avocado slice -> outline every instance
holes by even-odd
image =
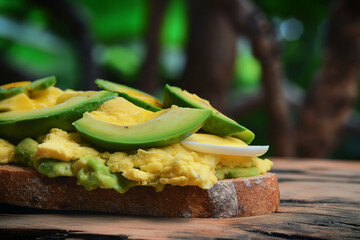
[[[94,116],[88,113],[84,114],[83,118],[78,120],[73,124],[78,131],[90,142],[97,146],[112,150],[117,150],[122,151],[163,146],[178,142],[188,137],[199,129],[210,115],[212,111],[208,110],[187,108],[172,108],[168,110],[165,110],[158,116],[145,122],[133,125],[123,125],[115,124],[98,119]]]
[[[44,90],[56,84],[56,78],[53,76],[49,76],[51,77],[46,77],[41,79],[35,80],[36,81],[30,83],[23,86],[4,88],[0,87],[0,101],[14,96],[24,92],[28,94],[26,95],[31,95],[31,93]]]
[[[0,88],[0,101],[4,100],[5,99],[9,98],[24,92],[25,91],[25,87],[13,87],[11,88]]]
[[[99,87],[105,90],[113,92],[116,92],[119,96],[124,98],[135,105],[144,109],[155,112],[158,111],[163,110],[161,107],[162,105],[160,101],[154,97],[146,93],[136,89],[120,84],[104,80],[98,79],[95,82]]]
[[[33,82],[26,86],[26,92],[27,90],[30,94],[31,93],[39,91],[42,91],[50,87],[55,85],[56,84],[56,80],[55,76],[51,76],[47,77],[33,81]]]
[[[106,91],[101,91],[99,92],[88,92],[83,94],[83,95],[71,98],[60,104],[51,107],[33,110],[15,111],[11,111],[0,113],[0,137],[7,139],[23,139],[27,137],[33,137],[33,138],[46,133],[52,128],[59,128],[68,131],[73,130],[72,122],[82,117],[84,112],[94,110],[99,107],[102,103],[117,96],[117,94]]]
[[[25,91],[25,86],[29,85],[32,82],[28,81],[24,81],[20,82],[14,82],[10,83],[0,86],[0,101],[12,97],[21,93]]]
[[[209,102],[195,95],[189,93],[177,87],[171,86],[167,84],[164,90],[164,96],[163,105],[166,109],[174,105],[183,107],[187,107],[203,109],[208,109],[212,110],[211,116],[205,123],[202,128],[206,132],[221,136],[231,136],[236,137],[244,141],[245,143],[250,144],[255,137],[254,133],[249,130],[221,113],[217,110],[211,106]]]

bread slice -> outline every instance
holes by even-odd
[[[45,209],[91,211],[115,213],[127,215],[157,216],[166,217],[210,217],[219,218],[252,216],[266,214],[273,212],[280,206],[279,189],[276,175],[271,173],[252,177],[222,180],[215,184],[211,190],[205,190],[192,186],[166,186],[162,192],[156,192],[152,187],[138,186],[132,188],[122,195],[114,190],[104,189],[98,189],[88,192],[84,187],[76,185],[76,179],[72,177],[64,177],[50,178],[40,174],[32,169],[9,165],[0,165],[0,202],[14,205]]]

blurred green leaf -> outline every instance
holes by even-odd
[[[41,51],[56,53],[60,53],[66,50],[66,44],[59,38],[50,32],[36,27],[30,24],[22,22],[15,21],[12,19],[0,16],[0,38],[7,39],[11,41],[19,43],[39,49]]]
[[[233,90],[239,89],[243,92],[255,92],[258,88],[261,76],[261,67],[259,61],[253,56],[250,44],[245,38],[239,38],[237,46],[237,52],[234,69],[235,68],[234,77],[234,81],[233,85],[237,88]]]
[[[138,56],[132,51],[125,47],[117,45],[118,46],[104,47],[102,52],[100,62],[105,66],[117,71],[123,75],[124,75],[125,80],[133,80],[132,78],[138,73],[140,66],[140,60]]]
[[[75,81],[77,77],[77,73],[75,57],[69,52],[63,52],[62,55],[58,55],[51,53],[39,50],[25,45],[19,44],[14,44],[10,47],[9,47],[4,58],[19,70],[28,74],[36,79],[42,77],[50,75],[54,75],[58,77],[58,82],[57,86],[64,89],[67,88],[77,89],[78,87],[77,81]],[[68,61],[64,61],[65,58]]]
[[[92,0],[83,1],[81,0],[77,0],[76,2],[87,11],[87,15],[90,19],[90,26],[97,39],[104,42],[111,42],[120,39],[138,39],[144,36],[148,14],[148,1],[144,0],[133,0],[129,1],[109,0],[104,1]]]
[[[29,9],[29,11],[26,20],[34,26],[35,26],[40,29],[45,29],[47,25],[48,19],[46,15],[42,9],[40,8],[35,8],[33,9]]]
[[[0,48],[3,44],[3,51],[2,58],[19,70],[29,75],[34,77],[34,79],[49,75],[54,75],[58,77],[58,86],[62,88],[71,88],[76,89],[78,86],[76,79],[78,75],[78,66],[76,61],[76,57],[72,51],[71,46],[50,32],[45,29],[42,29],[29,23],[16,21],[12,19],[0,16]]]
[[[9,16],[13,14],[14,12],[18,12],[20,8],[21,9],[24,8],[26,4],[25,5],[26,1],[22,0],[0,0],[0,14],[4,16]]]
[[[257,59],[252,56],[251,54],[246,53],[241,55],[236,59],[236,74],[238,85],[240,85],[245,88],[251,88],[256,87],[259,83],[261,75],[261,68],[259,63]]]
[[[169,2],[164,16],[162,30],[160,34],[160,40],[161,44],[170,47],[175,47],[184,46],[187,39],[188,25],[186,7],[186,2],[182,0],[169,0]]]

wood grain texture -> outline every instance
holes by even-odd
[[[191,219],[165,218],[125,217],[109,214],[95,214],[91,213],[44,211],[12,207],[8,205],[2,205],[0,213],[0,236],[11,238],[19,236],[46,237],[58,237],[55,239],[85,238],[132,239],[268,239],[355,239],[360,237],[360,192],[359,188],[360,176],[360,162],[348,162],[317,160],[288,159],[274,159],[275,165],[273,171],[278,175],[281,197],[281,204],[277,213],[260,216],[240,218],[216,219],[205,219],[195,218]]]

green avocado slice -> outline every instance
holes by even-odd
[[[24,86],[22,87],[4,88],[0,88],[0,101],[4,100],[5,99],[9,98],[24,92],[25,91],[25,87]]]
[[[157,112],[158,111],[163,110],[163,109],[150,104],[133,97],[125,93],[121,92],[115,92],[117,93],[119,97],[123,97],[124,98],[130,102],[137,106],[153,112]]]
[[[81,118],[84,112],[95,110],[97,108],[104,102],[118,96],[116,94],[106,91],[100,91],[98,92],[89,92],[83,95],[71,98],[60,104],[51,107],[33,110],[15,111],[0,113],[0,137],[7,139],[23,139],[27,137],[31,137],[33,138],[46,133],[52,128],[59,128],[68,131],[75,129],[72,125],[73,122]]]
[[[163,110],[162,108],[158,107],[146,102],[139,99],[135,96],[131,96],[131,93],[136,93],[136,95],[141,95],[148,98],[152,99],[160,104],[161,104],[161,102],[153,96],[141,91],[121,84],[115,83],[109,81],[98,79],[95,82],[98,86],[99,87],[105,90],[113,92],[116,92],[119,96],[124,98],[130,102],[137,106],[153,112]]]
[[[133,150],[141,148],[147,148],[165,146],[183,140],[191,135],[199,129],[210,115],[212,111],[208,110],[185,108],[173,108],[163,112],[158,116],[145,122],[133,125],[121,125],[115,124],[98,119],[89,113],[85,113],[83,118],[79,119],[73,124],[78,131],[90,142],[97,146],[112,150],[117,150],[122,151]]]
[[[56,78],[53,76],[49,76],[51,77],[47,77],[40,79],[36,80],[25,86],[20,87],[6,88],[0,88],[0,101],[14,96],[24,92],[28,94],[28,95],[34,92],[41,91],[42,91],[56,84]]]
[[[181,88],[170,86],[167,84],[164,90],[164,96],[163,105],[166,109],[174,105],[183,107],[187,107],[203,109],[209,109],[213,111],[210,117],[203,126],[202,129],[207,132],[220,136],[231,136],[236,137],[244,141],[245,143],[250,144],[255,137],[254,133],[249,130],[243,126],[237,123],[233,120],[227,117],[218,111],[210,105],[210,103],[205,100],[183,91]]]
[[[26,86],[26,90],[31,93],[39,91],[42,91],[50,87],[55,85],[56,83],[56,78],[53,76],[49,76],[51,77],[47,77],[34,81],[28,85]]]

